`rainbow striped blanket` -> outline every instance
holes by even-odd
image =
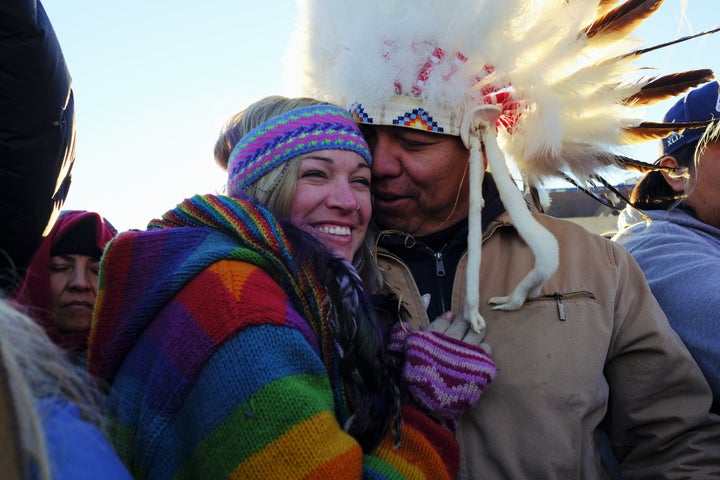
[[[400,448],[394,448],[390,437],[369,454],[364,454],[358,443],[341,428],[348,417],[351,405],[336,370],[339,354],[332,340],[324,291],[309,265],[297,265],[281,228],[267,211],[242,200],[210,195],[190,198],[143,231],[125,232],[114,239],[106,251],[101,268],[101,283],[90,340],[89,369],[110,386],[107,405],[110,434],[119,454],[136,479],[197,478],[378,478],[453,478],[457,471],[457,444],[449,432],[407,405],[403,407],[403,434]]]

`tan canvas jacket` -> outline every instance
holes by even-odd
[[[625,479],[720,478],[720,417],[708,414],[713,395],[695,362],[670,326],[647,285],[640,269],[623,247],[570,222],[541,215],[535,217],[557,237],[560,247],[560,265],[538,295],[515,312],[493,311],[487,303],[490,297],[508,294],[533,265],[534,256],[504,214],[486,228],[483,239],[480,285],[481,312],[487,322],[487,336],[498,370],[496,378],[472,409],[465,413],[457,433],[461,448],[461,479],[540,479],[587,480],[608,478],[599,456],[600,426],[607,413],[611,443],[622,464]],[[400,295],[410,323],[417,328],[428,324],[428,319],[408,268],[396,257],[382,250],[378,258],[387,283]],[[457,268],[452,301],[453,312],[462,312],[467,255]]]

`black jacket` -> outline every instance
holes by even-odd
[[[379,245],[398,257],[406,264],[411,271],[421,295],[429,294],[429,301],[426,310],[431,321],[451,309],[451,303],[454,281],[458,264],[467,250],[468,221],[465,219],[445,229],[426,236],[414,236],[385,231],[380,232],[378,241]],[[505,210],[492,175],[487,171],[483,177],[482,195],[485,203],[482,210],[481,223],[481,232]]]
[[[42,5],[37,0],[1,0],[0,5],[0,215],[0,289],[9,289],[21,274],[41,240],[44,229],[64,203],[70,183],[70,173],[74,160],[74,112],[71,80],[59,43]]]

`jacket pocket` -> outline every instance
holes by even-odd
[[[567,319],[565,308],[567,302],[585,301],[589,300],[593,301],[597,300],[594,294],[589,291],[576,291],[564,293],[556,292],[550,294],[546,294],[526,300],[526,304],[529,304],[543,302],[554,302],[557,306],[558,317],[560,321],[566,321]]]

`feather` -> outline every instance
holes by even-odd
[[[540,189],[535,185],[529,185],[528,190],[532,204],[537,211],[541,213],[545,213],[547,209],[546,203],[541,197]]]
[[[635,50],[627,53],[618,58],[637,57],[650,52],[663,48],[688,41],[699,37],[716,33],[720,31],[720,27],[714,29],[705,31],[695,34],[683,37],[670,41],[659,44],[654,45],[646,48]]]
[[[619,2],[617,1],[619,0],[600,0],[600,1],[597,7],[597,11],[596,13],[597,17],[603,16],[604,15],[614,7],[612,6]]]
[[[614,210],[615,210],[615,206],[613,204],[609,199],[602,196],[592,191],[590,187],[583,185],[579,182],[569,176],[565,176],[564,179],[573,185],[581,191],[594,199],[605,206]]]
[[[618,212],[622,210],[622,203],[613,201],[603,195],[599,195],[589,188],[581,185],[570,177],[566,177],[566,180],[575,186],[581,191],[600,203],[614,211]],[[593,175],[591,179],[593,182],[598,183],[605,187],[610,192],[614,194],[626,204],[634,206],[626,194],[613,185],[603,177],[599,175]],[[664,169],[668,167],[661,167]],[[634,162],[638,161],[632,160]]]
[[[626,144],[642,143],[647,141],[660,139],[668,136],[673,132],[680,133],[687,129],[706,128],[712,121],[705,121],[703,122],[667,123],[663,122],[643,122],[636,126],[623,129],[621,136],[621,141]]]
[[[668,167],[655,164],[651,164],[633,159],[625,156],[617,156],[615,159],[619,166],[625,170],[637,171],[642,174],[645,174],[654,171],[674,171],[675,167]]]
[[[604,36],[613,35],[611,36],[622,37],[628,35],[647,18],[655,12],[663,2],[663,0],[629,0],[624,3],[614,8],[601,17],[596,19],[585,31],[586,37],[593,38],[600,35]]]
[[[709,69],[700,69],[667,75],[653,79],[648,83],[638,92],[624,99],[623,102],[629,105],[636,106],[646,106],[681,94],[692,88],[704,83],[711,81],[714,77],[713,71]]]
[[[594,175],[593,178],[628,205],[630,202],[629,198],[621,191],[613,185],[603,177],[599,175]],[[618,211],[622,209],[618,206],[618,202],[613,202],[608,199],[603,197],[607,202],[608,206],[614,210]]]

